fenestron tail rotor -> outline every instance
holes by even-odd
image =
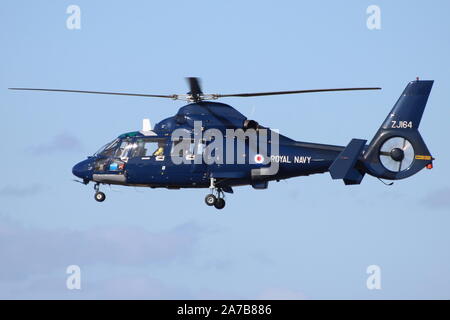
[[[233,97],[247,97],[270,96],[275,95],[298,94],[306,93],[325,92],[350,91],[373,90],[379,90],[382,88],[376,87],[365,87],[343,88],[321,89],[296,90],[290,91],[274,91],[266,92],[246,93],[224,94],[204,94],[201,89],[199,78],[193,77],[186,78],[188,82],[190,90],[187,94],[171,94],[167,95],[159,94],[134,93],[122,92],[97,91],[79,90],[57,89],[35,88],[8,88],[11,90],[40,91],[53,92],[76,93],[94,94],[113,95],[161,98],[166,98],[176,100],[182,100],[192,102],[196,102],[204,100],[215,100],[220,98]]]
[[[399,172],[407,170],[410,167],[414,160],[415,154],[414,149],[411,143],[406,138],[402,137],[393,137],[384,142],[380,149],[379,155],[382,165],[388,170],[394,172]]]

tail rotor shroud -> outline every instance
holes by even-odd
[[[383,143],[380,149],[380,160],[383,166],[388,170],[394,172],[398,172],[408,170],[412,163],[413,163],[415,154],[414,149],[410,141],[403,137],[392,137]]]

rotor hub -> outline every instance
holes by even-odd
[[[401,162],[399,161],[402,161],[404,159],[405,155],[403,150],[399,148],[394,148],[390,151],[390,155],[393,160]]]

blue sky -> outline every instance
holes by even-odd
[[[59,1],[8,1],[3,1],[0,10],[0,100],[1,132],[3,139],[2,176],[0,188],[0,298],[194,298],[272,298],[343,299],[450,298],[450,241],[449,134],[450,42],[449,1],[389,1],[233,1]],[[205,92],[224,93],[354,86],[382,86],[382,91],[320,94],[223,100],[257,121],[297,140],[345,145],[353,138],[371,138],[406,85],[416,77],[436,80],[419,130],[436,160],[434,170],[425,170],[388,188],[372,177],[366,177],[360,186],[346,186],[325,174],[272,183],[266,191],[242,186],[227,198],[227,206],[221,213],[204,205],[203,199],[208,190],[153,190],[106,186],[107,201],[100,204],[94,201],[92,188],[72,182],[71,166],[123,132],[139,129],[144,116],[154,123],[175,113],[182,102],[125,97],[7,91],[8,87],[35,87],[142,92],[167,94],[187,92],[184,76],[201,76]],[[65,286],[67,265],[80,265],[82,272],[82,289],[69,291]],[[366,267],[375,264],[381,267],[382,290],[366,289]],[[66,8],[73,3],[81,7],[81,30],[66,29]],[[381,30],[368,30],[366,8],[373,3],[381,8]]]

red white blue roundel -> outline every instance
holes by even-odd
[[[264,156],[260,154],[256,154],[254,158],[255,163],[260,164],[264,162]]]

